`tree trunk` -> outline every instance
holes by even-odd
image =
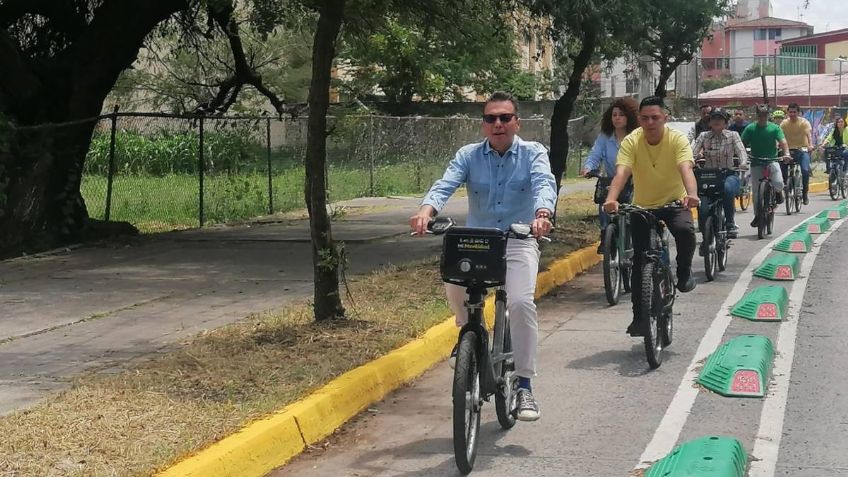
[[[327,117],[332,66],[335,54],[335,47],[343,18],[345,0],[326,0],[322,5],[313,44],[312,75],[308,99],[309,107],[307,142],[305,197],[309,214],[314,272],[314,314],[316,320],[343,318],[345,314],[339,291],[340,252],[332,238],[331,225],[327,209],[327,198],[325,170],[326,157]]]
[[[665,61],[660,61],[660,73],[658,77],[658,82],[655,90],[654,95],[663,98],[665,98],[667,94],[666,84],[671,75],[675,70],[678,65],[676,64],[670,64]]]
[[[0,130],[0,257],[28,250],[38,250],[77,240],[86,232],[88,214],[80,189],[83,166],[96,122],[85,118],[95,118],[100,112],[104,101],[121,72],[132,64],[147,35],[160,23],[176,12],[188,7],[186,0],[125,0],[103,2],[71,45],[64,50],[34,59],[27,56],[7,32],[0,31]],[[58,18],[64,15],[65,2],[46,2],[41,5],[59,8],[58,13],[47,9]],[[2,18],[10,25],[16,18]]]
[[[578,54],[573,58],[574,62],[572,71],[570,75],[566,91],[555,103],[551,119],[550,142],[550,156],[551,168],[556,180],[557,192],[561,186],[562,178],[566,169],[569,150],[569,141],[568,122],[573,112],[576,100],[579,94],[584,73],[590,62],[596,47],[597,35],[594,29],[587,29],[584,34]]]
[[[1,140],[3,144],[0,154],[0,183],[5,185],[0,192],[0,256],[10,256],[25,252],[42,250],[81,239],[87,222],[88,214],[80,190],[82,168],[90,140],[94,122],[65,126],[19,127],[8,130]]]

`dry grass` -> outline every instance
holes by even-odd
[[[114,375],[93,374],[77,379],[72,388],[35,407],[0,419],[0,435],[4,436],[0,457],[0,475],[18,476],[93,475],[146,475],[242,427],[245,423],[292,402],[339,375],[409,341],[448,315],[435,258],[387,269],[353,279],[350,290],[356,302],[347,304],[351,317],[347,320],[320,324],[310,321],[308,303],[289,307],[278,313],[251,317],[244,322],[212,331],[173,351]],[[562,215],[556,242],[544,248],[543,262],[596,240],[597,229],[590,197],[567,197],[568,214]]]

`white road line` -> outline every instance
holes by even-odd
[[[752,454],[756,459],[751,464],[748,477],[770,477],[774,475],[778,459],[790,383],[790,379],[795,348],[798,322],[809,275],[823,243],[846,219],[842,219],[833,223],[828,231],[822,234],[815,240],[813,249],[806,256],[801,264],[800,278],[796,280],[790,294],[787,318],[780,325],[775,351],[776,355],[772,373],[773,380],[763,405],[759,427]]]
[[[790,227],[787,231],[770,242],[755,254],[738,278],[731,291],[716,314],[714,319],[705,334],[676,392],[652,438],[642,454],[634,470],[644,469],[668,454],[674,447],[693,407],[700,389],[695,384],[702,361],[718,348],[732,319],[730,310],[744,295],[753,276],[753,271],[771,252],[774,245],[792,232],[794,228],[814,218],[815,214],[803,221]]]

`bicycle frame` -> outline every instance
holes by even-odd
[[[489,334],[483,316],[484,297],[487,293],[486,288],[474,287],[468,287],[467,292],[469,297],[465,304],[468,312],[468,322],[460,329],[459,342],[466,332],[473,331],[478,335],[476,354],[480,371],[480,385],[484,400],[488,401],[491,396],[498,392],[500,384],[496,366],[512,358],[513,352],[504,353],[501,348],[502,338],[506,324],[501,316],[505,316],[506,292],[503,287],[497,287],[495,293],[495,323],[494,328],[495,340],[490,353]]]

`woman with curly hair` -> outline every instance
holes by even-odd
[[[630,97],[623,97],[615,100],[605,111],[601,120],[601,132],[598,136],[581,170],[581,175],[588,177],[592,175],[597,175],[606,179],[602,181],[608,185],[616,171],[616,158],[621,141],[631,132],[638,127],[637,111],[638,107],[634,99]],[[603,230],[609,221],[609,217],[599,203],[599,213],[601,232],[601,240],[603,240]],[[622,201],[629,202],[630,186],[622,194]]]

